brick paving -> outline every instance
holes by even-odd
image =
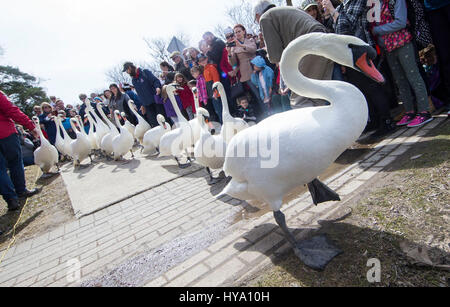
[[[113,269],[131,257],[155,248],[176,238],[190,234],[236,216],[249,205],[245,202],[228,197],[214,198],[223,186],[210,187],[206,184],[204,171],[200,170],[184,177],[180,177],[160,186],[58,228],[12,247],[0,266],[0,286],[77,286],[81,284],[68,277],[68,261],[75,259],[80,263],[81,281],[101,275]],[[147,282],[144,286],[211,286],[232,285],[289,248],[273,219],[271,211],[259,217],[234,224],[223,238]],[[328,179],[326,183],[341,195],[342,201],[322,204],[316,207],[312,205],[308,192],[282,206],[289,226],[305,225],[310,228],[319,227],[317,221],[333,214],[349,199],[353,192],[363,187],[369,180],[406,151],[432,129],[444,121],[441,116],[425,126],[411,129],[401,129],[380,143],[361,159]],[[306,232],[297,230],[294,234],[300,239]]]

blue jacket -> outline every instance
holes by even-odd
[[[135,104],[138,109],[139,110],[141,106],[141,105],[138,95],[132,90],[128,90],[130,91],[126,91],[127,96],[128,95],[130,99],[134,101]]]
[[[146,69],[137,68],[138,77],[132,77],[132,83],[135,88],[137,93],[139,97],[140,103],[144,106],[148,106],[155,103],[154,97],[156,94],[156,88],[161,88],[161,84],[158,78],[155,77],[152,72]]]
[[[268,66],[267,65],[264,59],[260,56],[256,56],[251,62],[253,65],[258,67],[263,68],[261,72],[263,76],[265,82],[267,93],[268,95],[269,93],[269,88],[270,90],[273,86],[274,73],[272,69]],[[258,87],[261,99],[262,100],[264,100],[265,96],[264,95],[263,89],[260,82],[259,73],[253,73],[251,77],[251,81]]]

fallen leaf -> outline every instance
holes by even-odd
[[[414,259],[417,263],[422,264],[424,264],[432,266],[434,265],[430,258],[429,259],[428,251],[427,247],[423,246],[414,246],[407,242],[404,241],[400,243],[400,247],[403,252],[410,258]]]

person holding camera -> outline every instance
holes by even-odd
[[[244,83],[248,86],[253,97],[252,100],[256,102],[255,107],[260,110],[260,115],[264,109],[263,103],[260,98],[258,90],[251,81],[251,77],[253,72],[251,61],[256,56],[257,46],[253,39],[246,38],[246,30],[244,26],[240,24],[238,24],[233,27],[234,33],[234,38],[227,43],[226,46],[228,54],[228,59],[235,72],[239,72],[240,76],[239,82]]]

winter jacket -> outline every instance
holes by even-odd
[[[260,97],[262,101],[264,101],[265,97],[263,86],[261,84],[260,78],[260,74],[262,74],[266,86],[267,96],[268,97],[270,97],[269,90],[273,87],[274,73],[272,69],[268,66],[267,66],[265,61],[261,56],[257,56],[250,62],[254,65],[263,69],[259,72],[256,72],[252,74],[251,78],[252,82],[259,90]]]
[[[163,104],[166,114],[167,117],[177,117],[176,113],[169,98],[164,99],[160,96],[162,95],[156,95],[155,98],[156,103],[161,104]],[[175,95],[176,101],[179,108],[181,111],[183,108],[183,106],[180,97],[177,95]]]
[[[213,92],[212,87],[215,82],[220,82],[220,77],[217,68],[218,67],[214,64],[208,64],[204,67],[204,71],[203,74],[206,82],[206,86],[208,97],[208,98],[212,99],[213,97]]]
[[[189,87],[185,84],[185,85],[181,87],[183,88],[182,90],[178,90],[176,91],[180,98],[182,103],[183,109],[185,109],[190,106],[192,107],[193,114],[194,113],[196,113],[195,107],[193,94]]]
[[[44,113],[39,116],[39,120],[41,125],[44,125],[44,128],[48,136],[48,139],[51,144],[54,145],[56,140],[56,125],[54,121],[53,121],[51,117],[52,116],[51,114],[49,118],[49,113]]]
[[[161,88],[161,84],[158,78],[156,78],[150,70],[138,68],[136,70],[136,75],[132,79],[132,83],[139,97],[139,99],[143,106],[148,106],[155,103],[156,88]]]
[[[439,9],[448,5],[450,5],[450,0],[424,0],[424,4],[427,11],[429,11]]]
[[[257,46],[253,39],[249,39],[245,38],[243,42],[243,47],[231,47],[231,54],[228,55],[230,64],[234,67],[238,67],[241,76],[240,79],[241,82],[245,82],[251,79],[252,71],[253,71],[250,62],[256,55]]]
[[[0,91],[0,139],[3,139],[17,133],[14,123],[15,122],[25,127],[27,129],[32,130],[36,129],[34,123],[16,106],[12,104],[4,94]]]
[[[378,36],[378,42],[381,47],[386,47],[386,43],[385,40],[392,34],[400,31],[406,28],[408,20],[407,19],[407,9],[405,0],[395,0],[394,13],[395,18],[389,13],[387,2],[380,0],[380,6],[382,9],[381,15],[382,13],[387,11],[388,16],[381,20],[386,20],[390,22],[382,22],[378,25],[374,27],[372,31],[374,35]]]
[[[197,80],[197,84],[196,85],[198,92],[198,99],[200,103],[203,103],[203,105],[206,105],[208,101],[208,96],[206,82],[204,77],[203,74],[200,74]]]
[[[219,67],[222,59],[223,54],[223,50],[225,47],[225,43],[221,40],[219,38],[215,37],[211,43],[210,48],[210,49],[207,53],[208,58],[215,64]]]
[[[251,105],[248,105],[248,106],[245,110],[241,105],[238,109],[238,117],[243,119],[247,122],[252,121],[256,121],[256,116],[254,110]]]

